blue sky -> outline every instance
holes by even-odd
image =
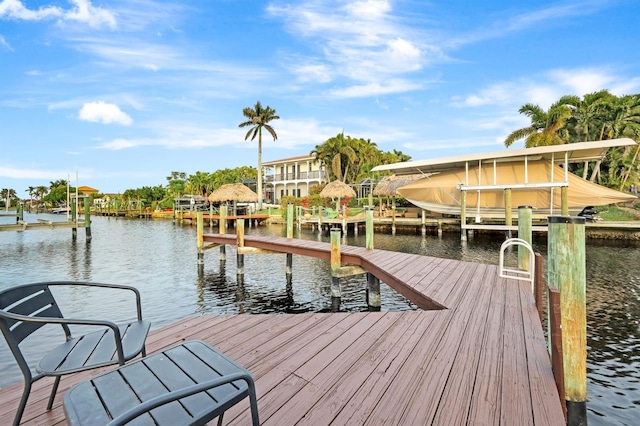
[[[110,194],[144,186],[164,185],[171,171],[194,173],[257,164],[257,142],[244,141],[242,109],[259,101],[274,108],[282,119],[272,122],[279,140],[263,139],[263,161],[308,154],[317,145],[340,132],[374,141],[383,151],[400,150],[415,160],[502,150],[505,135],[530,122],[517,111],[525,102],[546,107],[566,94],[582,95],[605,88],[618,95],[640,92],[640,61],[637,30],[640,7],[638,0],[534,1],[426,1],[416,0],[306,1],[202,0],[198,1],[106,0],[0,0],[0,188],[11,188],[26,199],[26,188],[68,178]]]

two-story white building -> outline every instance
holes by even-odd
[[[278,203],[283,196],[287,196],[304,197],[308,195],[311,187],[327,182],[327,179],[324,167],[320,162],[316,161],[313,155],[300,156],[265,162],[261,163],[265,174],[263,184],[266,199],[274,203]]]

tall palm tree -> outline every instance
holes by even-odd
[[[570,96],[564,96],[558,101],[550,106],[547,111],[543,110],[540,106],[532,104],[526,104],[519,109],[519,112],[528,116],[531,120],[531,125],[527,127],[516,130],[509,134],[504,143],[506,147],[511,146],[516,140],[525,139],[525,148],[562,144],[568,141],[568,136],[564,127],[567,120],[571,117],[572,111],[571,103],[574,99]]]
[[[572,115],[567,124],[571,131],[575,132],[575,141],[583,141],[596,140],[598,137],[598,130],[603,124],[603,116],[610,107],[615,98],[608,90],[603,90],[584,95],[582,100],[577,96],[566,96],[567,103],[573,107]]]
[[[262,129],[264,128],[270,133],[274,140],[277,140],[277,135],[274,129],[269,124],[269,122],[280,118],[276,113],[275,109],[268,106],[263,108],[260,101],[257,101],[253,108],[247,107],[243,109],[243,114],[248,120],[239,124],[240,128],[251,126],[246,134],[245,141],[251,137],[252,142],[258,135],[258,167],[257,182],[258,204],[258,210],[262,210],[262,201],[263,197],[262,188]]]

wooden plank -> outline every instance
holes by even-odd
[[[502,349],[503,353],[503,362],[501,414],[501,423],[508,423],[518,418],[524,424],[534,424],[530,391],[529,375],[527,371],[526,348],[524,341],[524,328],[519,293],[511,290],[518,285],[518,281],[508,280],[506,285],[509,285],[505,302],[505,315],[504,336]]]

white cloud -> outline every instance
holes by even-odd
[[[586,94],[605,89],[618,96],[630,93],[640,87],[640,78],[631,79],[622,77],[611,70],[600,68],[583,68],[581,69],[558,69],[544,72],[528,78],[521,78],[511,81],[496,83],[476,92],[461,96],[455,96],[451,98],[451,105],[459,107],[475,107],[492,105],[509,106],[521,106],[527,103],[535,104],[547,109],[553,103],[557,101],[564,95],[576,95],[581,97]]]
[[[10,51],[14,51],[14,49],[13,49],[2,35],[0,35],[0,47]]]
[[[35,10],[28,9],[20,0],[3,0],[0,4],[0,18],[4,17],[10,19],[33,21],[37,21],[49,19],[57,19],[61,22],[70,21],[74,21],[84,23],[94,28],[100,28],[103,24],[111,28],[115,28],[117,26],[115,16],[111,12],[100,7],[94,7],[89,0],[69,0],[74,6],[67,10],[54,6],[42,6]]]
[[[310,81],[315,73],[323,78],[314,80],[322,84],[340,79],[349,80],[354,84],[344,83],[352,87],[348,92],[356,93],[347,96],[374,96],[384,93],[395,93],[394,88],[403,93],[405,85],[388,84],[387,81],[421,70],[427,64],[445,59],[445,55],[439,49],[424,42],[424,37],[419,34],[420,30],[402,24],[400,18],[394,15],[391,2],[384,0],[364,0],[351,2],[338,6],[331,2],[307,2],[297,5],[278,6],[273,4],[266,9],[273,17],[280,18],[285,22],[289,32],[309,42],[311,48],[316,50],[316,55],[298,59],[299,64],[289,67],[301,81]],[[345,93],[344,89],[329,92],[341,96]]]
[[[100,122],[104,124],[110,124],[112,123],[124,125],[130,125],[133,121],[129,115],[120,110],[118,106],[114,104],[106,103],[103,100],[98,102],[85,103],[79,112],[78,118],[81,120],[93,122]]]
[[[342,88],[335,88],[330,91],[331,96],[348,98],[365,97],[370,96],[409,92],[415,90],[419,90],[423,88],[421,84],[402,79],[395,79],[392,80],[376,82],[360,85],[354,85]]]

